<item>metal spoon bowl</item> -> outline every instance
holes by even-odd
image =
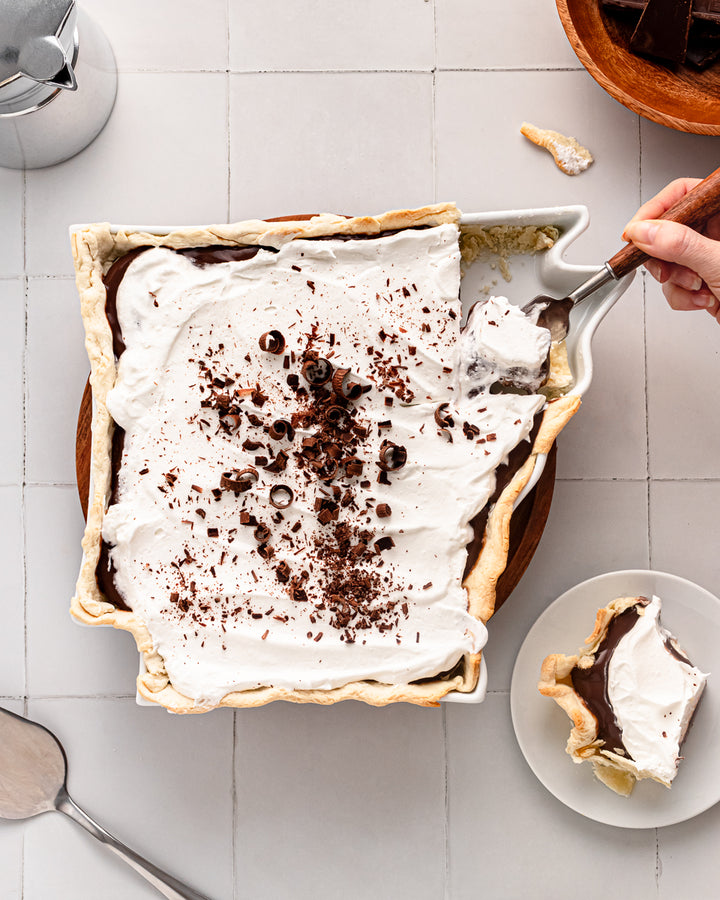
[[[0,707],[0,817],[8,819],[23,819],[54,810],[61,812],[85,829],[140,874],[168,900],[209,900],[206,896],[195,891],[155,866],[113,837],[77,806],[68,794],[66,785],[67,763],[64,749],[56,737],[44,727]]]

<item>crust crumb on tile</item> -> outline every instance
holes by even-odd
[[[553,130],[541,129],[525,121],[520,128],[521,133],[533,143],[549,151],[552,155],[558,167],[567,175],[576,175],[586,170],[594,160],[590,152],[573,137],[569,137]]]

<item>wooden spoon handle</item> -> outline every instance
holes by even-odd
[[[707,220],[720,212],[720,168],[718,168],[658,218],[680,223],[697,230],[705,224]],[[648,255],[633,244],[629,243],[607,262],[617,279],[631,272],[648,259]]]

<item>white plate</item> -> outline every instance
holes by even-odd
[[[577,812],[601,823],[630,828],[658,827],[678,823],[709,809],[720,797],[720,600],[701,587],[674,575],[643,570],[630,570],[604,574],[575,586],[552,603],[532,626],[517,656],[511,684],[511,712],[517,740],[530,767],[544,786],[559,800]],[[662,623],[674,634],[697,668],[711,674],[683,748],[685,758],[670,790],[651,780],[640,781],[629,798],[619,796],[595,779],[590,763],[576,764],[564,750],[572,724],[564,711],[552,700],[539,694],[537,687],[542,660],[550,653],[574,654],[591,632],[597,610],[616,597],[657,594],[662,600]]]

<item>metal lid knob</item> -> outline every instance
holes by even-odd
[[[68,41],[66,25],[74,10],[74,0],[0,0],[0,87],[22,75],[40,83],[75,91],[77,85],[72,65],[72,35]]]
[[[20,51],[18,59],[18,66],[20,73],[36,81],[74,91],[77,87],[77,83],[71,63],[67,58],[64,49],[56,37],[52,36],[32,38],[24,43]]]

